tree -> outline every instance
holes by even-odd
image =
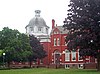
[[[4,51],[2,53],[4,52],[6,54],[5,57],[5,61],[7,61],[8,65],[9,68],[10,62],[15,61],[19,61],[17,62],[21,61],[25,61],[29,59],[27,57],[32,54],[31,46],[30,45],[28,36],[22,33],[21,34],[18,30],[14,30],[7,28],[9,27],[4,27],[2,31],[0,31],[0,50]]]
[[[70,31],[69,32],[69,33],[67,37],[66,38],[66,42],[68,42],[68,48],[69,50],[73,50],[73,49],[75,50],[80,49],[80,55],[84,57],[85,56],[91,56],[97,58],[97,63],[98,61],[97,67],[99,71],[100,69],[100,0],[70,0],[70,4],[68,6],[70,7],[68,11],[68,15],[67,13],[68,17],[66,18],[65,19],[64,24],[63,26]]]
[[[33,52],[32,56],[29,57],[30,65],[31,67],[31,61],[35,61],[37,59],[41,59],[47,56],[46,52],[43,47],[43,46],[37,38],[33,35],[29,35],[30,43],[31,48],[32,46],[32,54]]]

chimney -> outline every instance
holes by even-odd
[[[52,19],[52,30],[55,26],[55,21],[56,20]]]

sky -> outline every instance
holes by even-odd
[[[16,29],[22,33],[25,33],[26,32],[25,28],[26,24],[27,26],[29,22],[35,15],[35,12],[33,11],[37,10],[41,10],[41,14],[40,14],[42,18],[46,21],[46,23],[50,28],[51,30],[52,24],[52,19],[55,19],[55,21],[58,26],[62,26],[63,24],[64,19],[67,17],[67,12],[68,8],[69,0],[0,0],[0,32],[3,28],[4,27],[8,27],[12,29]]]

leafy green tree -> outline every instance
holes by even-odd
[[[22,35],[18,30],[14,30],[7,28],[9,27],[4,27],[2,31],[0,31],[0,50],[1,50],[6,54],[5,57],[5,62],[6,60],[8,64],[8,68],[9,66],[11,61],[19,61],[17,62],[21,61],[25,61],[28,60],[28,56],[32,54],[31,46],[30,45],[29,41],[29,37],[26,35],[22,33]]]
[[[70,31],[69,32],[69,33],[67,37],[66,38],[66,42],[68,42],[68,48],[69,50],[73,50],[73,49],[75,50],[80,49],[80,55],[84,57],[85,56],[91,56],[97,58],[97,63],[98,61],[97,67],[99,71],[100,69],[100,0],[70,0],[70,4],[67,6],[69,6],[68,15],[67,13],[68,17],[66,18],[65,19],[64,24],[63,26]]]

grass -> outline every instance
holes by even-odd
[[[0,70],[0,74],[100,74],[100,72],[98,72],[95,70],[88,70],[74,69],[54,69],[40,68],[33,68],[31,69],[16,69],[4,70]]]

